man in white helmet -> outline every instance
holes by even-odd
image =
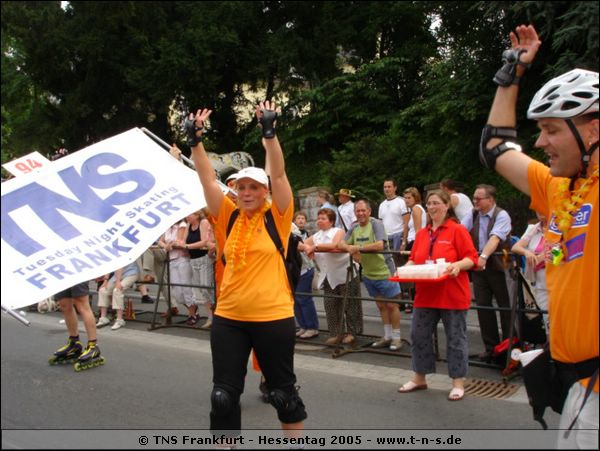
[[[537,121],[541,133],[534,146],[542,148],[548,157],[548,167],[520,152],[520,146],[511,142],[516,136],[516,105],[519,88],[518,82],[534,59],[541,43],[533,26],[520,25],[510,35],[512,48],[503,53],[503,65],[493,80],[499,85],[481,141],[480,158],[485,166],[493,168],[520,190],[531,197],[531,208],[551,218],[546,234],[548,262],[546,266],[549,292],[550,350],[562,379],[569,380],[564,386],[568,392],[562,410],[557,448],[598,448],[598,360],[599,346],[598,257],[598,72],[575,69],[548,82],[535,95],[528,110],[528,117]],[[543,423],[543,407],[537,419]]]

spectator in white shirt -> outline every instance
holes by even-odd
[[[356,217],[354,211],[354,202],[352,201],[355,197],[351,190],[343,188],[335,194],[338,198],[339,203],[338,210],[340,217],[342,227],[346,231],[350,229],[352,225],[356,222]]]
[[[405,250],[407,242],[409,229],[408,224],[410,217],[410,212],[403,197],[397,195],[397,187],[396,182],[392,179],[385,179],[383,186],[383,190],[386,198],[379,206],[378,216],[383,222],[388,238],[390,249],[394,251]]]

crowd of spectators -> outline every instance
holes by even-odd
[[[329,345],[352,345],[363,331],[363,311],[361,297],[361,280],[369,295],[376,300],[383,326],[383,335],[371,344],[376,348],[386,347],[393,351],[402,349],[400,322],[401,303],[387,301],[400,299],[402,290],[407,291],[404,298],[417,299],[414,284],[401,284],[388,281],[399,266],[414,261],[411,251],[417,235],[431,220],[429,209],[423,205],[421,191],[413,186],[403,188],[401,197],[397,195],[398,185],[394,179],[383,179],[384,199],[379,203],[378,218],[371,217],[370,202],[351,189],[341,188],[335,194],[342,204],[338,207],[333,204],[334,196],[322,188],[317,193],[317,232],[311,235],[306,228],[309,218],[305,211],[296,211],[291,231],[301,237],[302,265],[300,278],[294,297],[294,310],[297,326],[296,337],[310,339],[320,335],[319,321],[313,297],[314,290],[322,290],[328,338],[324,342]],[[175,223],[140,258],[137,262],[106,276],[99,290],[99,328],[109,324],[107,312],[111,305],[115,319],[111,329],[116,330],[125,326],[123,292],[136,284],[142,295],[142,303],[153,303],[146,284],[155,282],[162,287],[159,296],[171,303],[162,316],[178,315],[180,306],[187,310],[186,326],[195,326],[204,315],[207,319],[200,328],[207,329],[211,327],[216,295],[215,291],[216,241],[208,212],[204,208]],[[483,308],[478,310],[482,340],[485,350],[477,358],[490,363],[494,348],[516,330],[510,324],[510,302],[507,266],[498,254],[510,237],[511,227],[509,214],[496,205],[495,187],[488,185],[476,185],[472,200],[462,192],[463,183],[446,178],[437,185],[449,199],[454,218],[468,230],[478,253],[478,260],[470,272],[475,302],[478,306],[492,307],[492,298],[504,309]],[[528,230],[513,248],[514,252],[524,255],[529,263],[523,269],[534,290],[537,304],[543,311],[548,308],[543,268],[543,231],[546,223],[541,221]],[[235,199],[236,172],[228,176],[229,196]],[[181,151],[174,146],[171,152],[177,159]],[[500,316],[500,331],[496,315]],[[413,310],[407,305],[406,314]]]

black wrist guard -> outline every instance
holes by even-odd
[[[262,127],[262,134],[263,138],[268,139],[272,139],[275,135],[275,128],[274,123],[278,115],[276,111],[270,110],[262,110],[262,117],[258,120]]]
[[[502,55],[502,66],[496,73],[493,79],[495,83],[503,87],[507,87],[513,84],[519,84],[520,79],[516,74],[516,69],[518,65],[520,65],[527,69],[531,65],[520,62],[519,58],[521,54],[527,51],[523,49],[515,49],[511,48],[504,51]]]
[[[193,147],[197,146],[202,140],[202,135],[198,136],[195,134],[199,131],[203,131],[203,127],[197,127],[195,123],[195,118],[193,119],[186,118],[184,122],[184,128],[186,133],[187,141],[188,146]]]
[[[483,129],[480,143],[479,156],[480,161],[484,167],[491,169],[495,168],[497,158],[508,150],[515,150],[520,151],[522,150],[520,145],[506,140],[506,138],[517,138],[517,132],[515,128],[505,127],[504,128],[491,126],[489,123]],[[499,144],[491,149],[487,149],[487,143],[493,138],[501,138],[504,140]]]

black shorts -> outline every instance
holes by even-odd
[[[64,290],[57,293],[54,296],[55,301],[59,301],[66,298],[76,298],[84,296],[89,295],[89,283],[86,281]]]
[[[231,320],[215,315],[211,329],[211,343],[213,366],[213,382],[218,386],[227,386],[233,388],[238,395],[243,392],[248,359],[251,349],[253,349],[263,373],[266,378],[269,389],[294,387],[296,379],[293,369],[293,365],[295,341],[295,321],[293,317],[286,319],[264,322],[248,322]]]

